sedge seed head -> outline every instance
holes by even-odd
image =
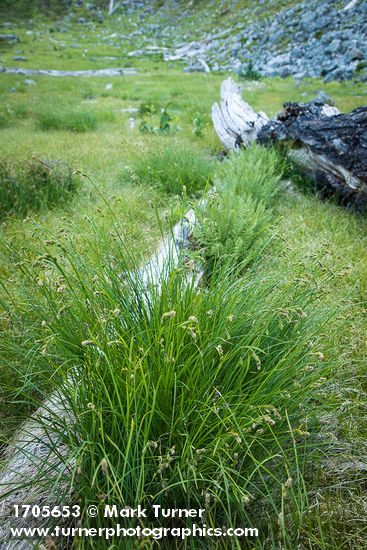
[[[175,317],[176,315],[176,311],[174,310],[173,310],[163,313],[162,317],[162,321],[171,319]]]
[[[81,342],[81,345],[84,347],[86,347],[94,344],[95,343],[91,340],[85,340]]]
[[[108,463],[106,459],[107,458],[103,458],[101,461],[100,466],[103,473],[106,474],[108,470]]]

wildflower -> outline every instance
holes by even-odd
[[[293,482],[292,478],[288,478],[285,483],[285,487],[288,488],[290,488]]]
[[[43,327],[46,327],[47,325],[47,323],[44,319],[41,323],[42,328]]]
[[[207,313],[208,317],[212,317],[213,313],[213,310],[208,310]]]
[[[227,318],[228,321],[231,322],[233,321],[234,317],[233,315],[228,315]]]
[[[234,453],[233,458],[236,462],[237,461],[239,457],[238,453]]]
[[[256,429],[256,433],[259,435],[262,435],[264,432],[265,431],[261,428],[257,430]]]
[[[162,317],[162,321],[166,320],[167,319],[171,319],[175,317],[176,315],[176,311],[174,310],[173,310],[163,313]]]
[[[242,500],[242,501],[245,506],[248,504],[249,504],[250,500],[250,496],[248,495],[243,495]]]
[[[321,352],[316,352],[315,354],[317,358],[321,361],[323,361],[325,358],[324,354]]]
[[[107,458],[103,458],[101,461],[100,466],[103,473],[104,474],[106,474],[108,470],[108,463],[106,459]]]
[[[98,297],[101,293],[98,291],[96,291],[93,293],[94,297]]]
[[[89,402],[87,405],[88,409],[94,410],[95,409],[95,405],[93,403]]]
[[[57,292],[60,293],[64,292],[66,288],[64,285],[60,285],[57,289]]]
[[[120,314],[120,309],[117,308],[112,311],[114,312],[112,312],[115,317],[118,317]]]
[[[85,340],[81,342],[81,345],[84,347],[86,347],[94,344],[95,343],[91,340]]]
[[[219,355],[219,356],[223,356],[223,349],[221,345],[219,344],[219,345],[215,347],[217,348],[215,348]]]
[[[314,371],[314,367],[311,365],[307,365],[304,369],[305,371],[309,371],[310,372]]]

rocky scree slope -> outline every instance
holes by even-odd
[[[275,0],[260,0],[252,3],[247,0],[194,2],[181,1],[166,2],[123,2],[120,9],[132,13],[139,9],[139,26],[136,33],[155,38],[155,44],[167,61],[182,60],[186,62],[186,71],[230,70],[245,75],[279,76],[284,77],[292,75],[297,78],[312,77],[323,77],[325,81],[357,79],[367,80],[367,0],[342,1],[328,0],[289,1]],[[144,55],[144,50],[138,50],[130,55]]]
[[[49,30],[72,33],[76,25],[87,32],[92,31],[101,45],[111,46],[117,52],[129,58],[141,58],[158,55],[168,62],[183,61],[184,71],[232,71],[248,78],[267,76],[322,77],[325,81],[357,79],[367,82],[367,0],[231,0],[121,0],[116,2],[117,8],[111,18],[107,14],[108,1],[64,0],[61,20]],[[16,0],[14,4],[24,2]]]

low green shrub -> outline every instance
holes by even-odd
[[[207,272],[211,273],[215,268],[222,268],[228,265],[246,267],[263,250],[269,241],[269,229],[273,220],[272,213],[265,206],[263,202],[256,201],[250,196],[244,196],[233,193],[227,193],[222,196],[215,194],[210,196],[196,233],[199,242],[204,246]]]
[[[158,118],[152,123],[147,120],[151,115],[155,114],[153,105],[152,107],[150,103],[145,104],[141,104],[139,110],[139,114],[142,120],[139,126],[139,131],[143,134],[167,135],[180,130],[180,129],[177,125],[173,124],[174,118],[167,110],[168,106],[160,109],[160,113]]]
[[[33,157],[31,160],[16,162],[5,159],[0,160],[0,218],[9,215],[24,216],[30,211],[40,211],[54,206],[70,198],[76,191],[79,185],[79,179],[73,174],[70,166],[63,162],[53,161],[42,161]]]
[[[279,182],[284,170],[283,161],[276,150],[265,148],[254,144],[248,149],[232,153],[220,166],[216,174],[216,186],[218,183],[218,192],[221,186],[225,187],[225,192],[231,191],[239,195],[248,195],[257,200],[262,200],[269,208],[273,205],[280,190]]]
[[[95,130],[97,126],[97,118],[93,113],[85,111],[62,111],[48,110],[39,112],[36,116],[36,123],[39,129],[44,131],[61,130],[75,132],[86,132]]]
[[[261,74],[255,69],[254,68],[253,63],[254,62],[250,61],[249,62],[242,65],[238,71],[238,76],[246,80],[255,81],[259,80],[261,78]]]
[[[196,195],[212,182],[213,173],[216,163],[207,153],[198,147],[182,141],[156,137],[150,145],[148,151],[136,156],[130,164],[130,176],[133,181],[143,185],[152,186],[170,194],[180,194],[184,192],[190,195]]]
[[[224,161],[219,169],[215,180],[216,192],[208,195],[204,208],[198,208],[198,224],[196,230],[196,238],[204,248],[207,274],[212,273],[215,267],[220,269],[226,266],[239,267],[243,269],[257,257],[270,240],[269,230],[274,218],[271,207],[279,190],[279,183],[281,175],[279,160],[275,152],[266,150],[255,146],[247,150],[232,155]]]

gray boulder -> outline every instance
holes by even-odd
[[[19,40],[19,39],[16,35],[12,34],[0,34],[0,42],[18,42]]]
[[[361,50],[357,48],[353,48],[347,52],[347,61],[351,62],[352,61],[359,60],[363,60],[365,56]]]

